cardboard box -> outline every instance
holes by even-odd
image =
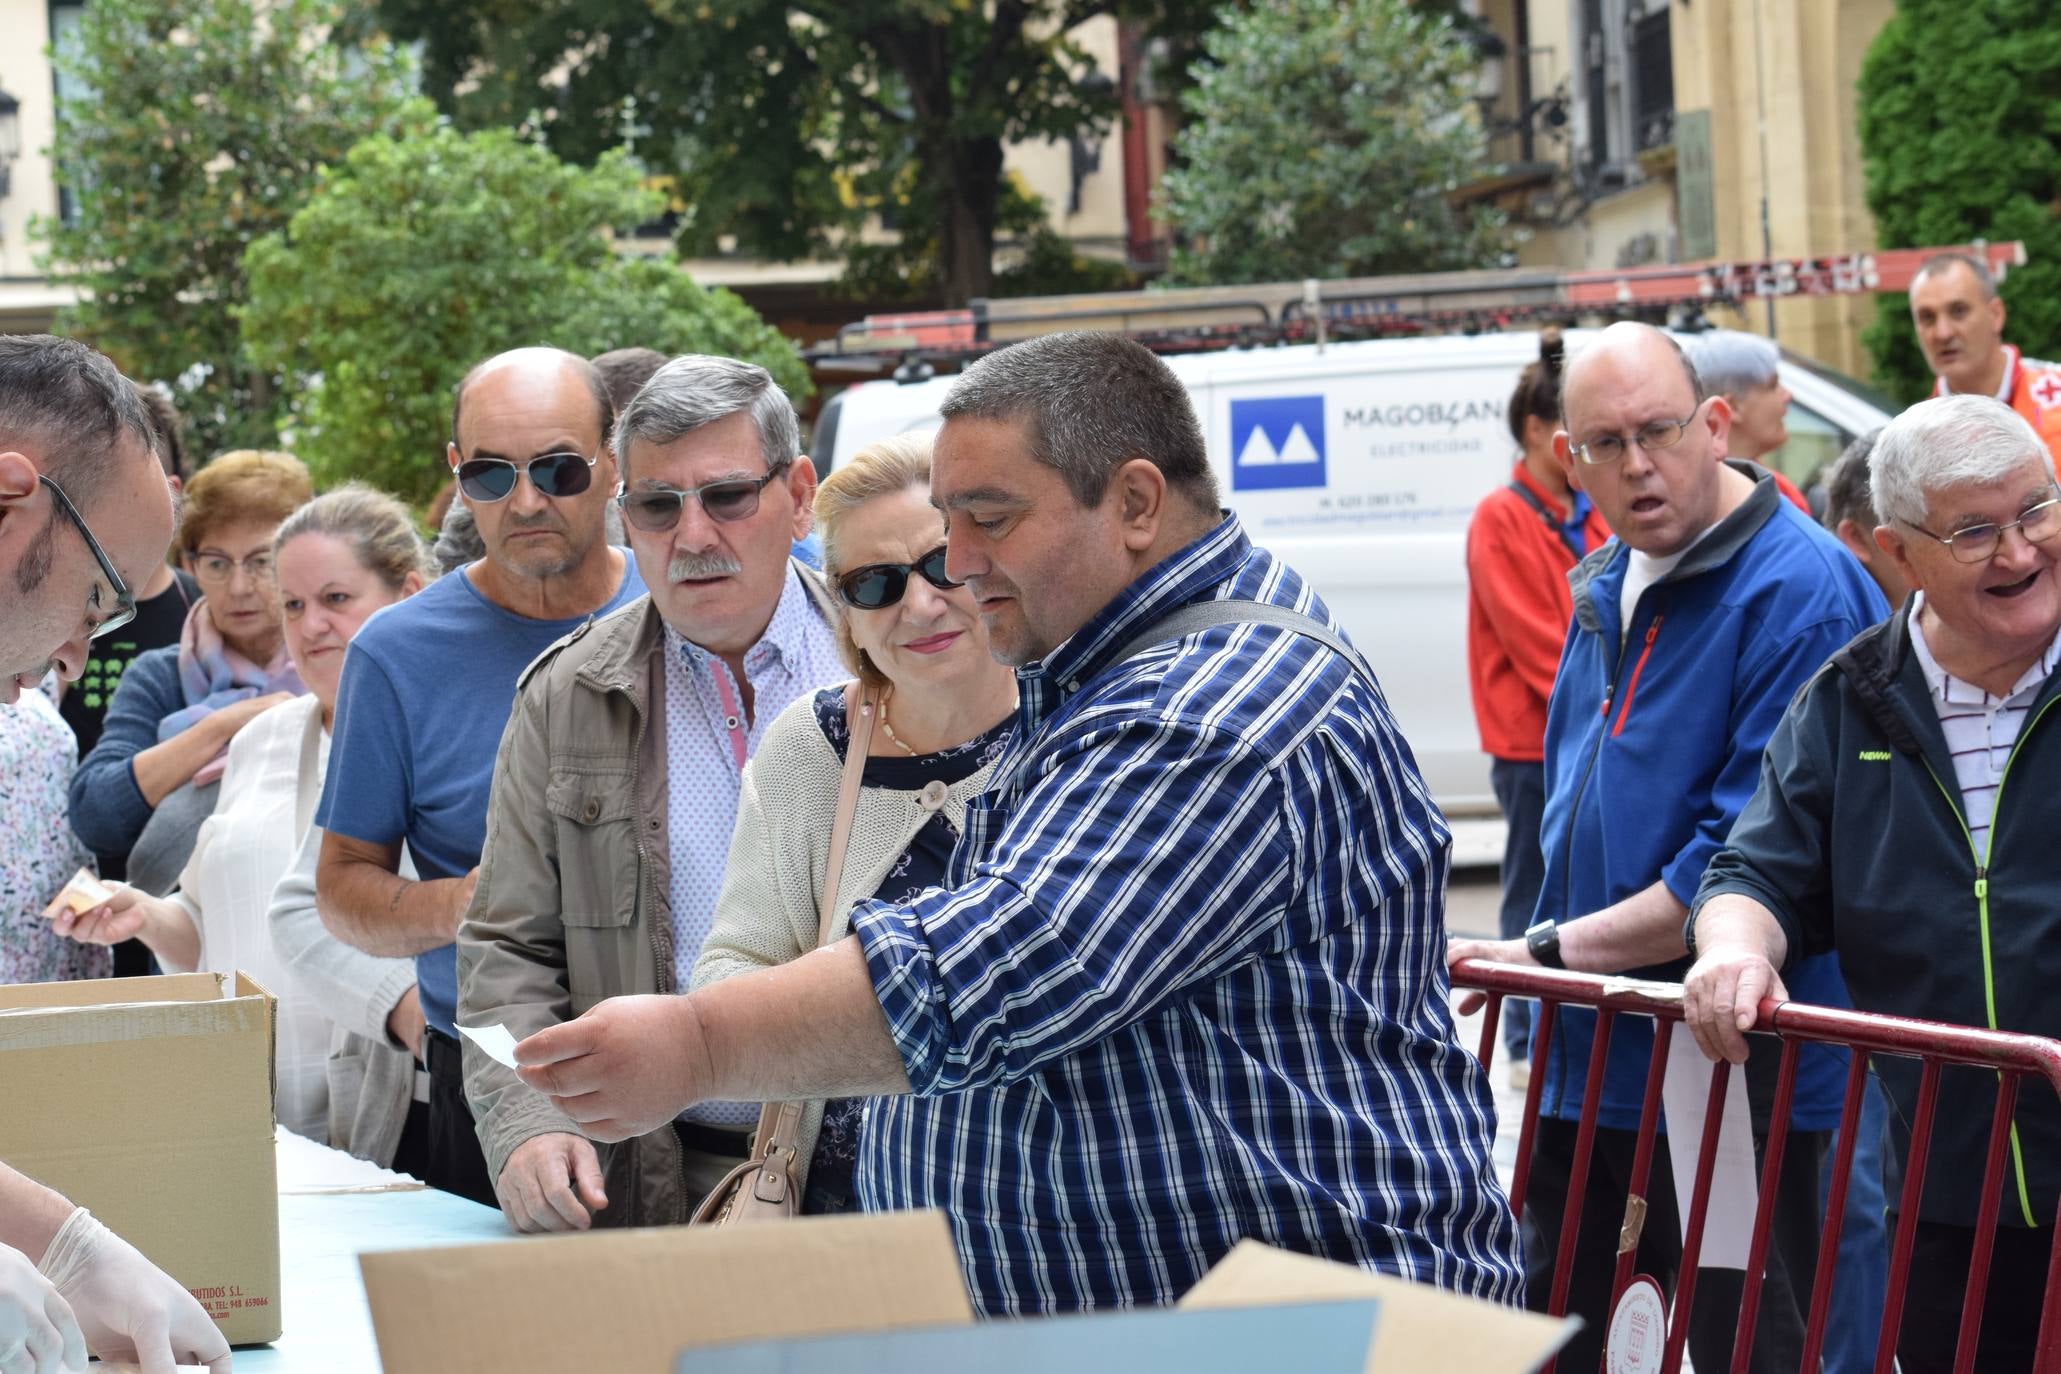
[[[234,1345],[273,1340],[281,1334],[277,1187],[273,1130],[274,999],[245,975],[187,975],[0,987],[0,1077],[7,1105],[0,1113],[0,1159],[80,1203],[195,1294]]]
[[[614,1374],[672,1374],[681,1351],[775,1341],[801,1346],[812,1337],[968,1325],[974,1318],[947,1222],[938,1212],[805,1219],[731,1228],[677,1228],[587,1233],[476,1246],[364,1254],[360,1261],[385,1374],[499,1374],[510,1369],[610,1371]],[[1473,1374],[1522,1374],[1559,1349],[1572,1325],[1247,1242],[1228,1255],[1180,1305],[1185,1310],[1375,1300],[1378,1311],[1365,1368],[1391,1374],[1463,1368]]]

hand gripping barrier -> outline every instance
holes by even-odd
[[[1977,1225],[1954,1364],[1955,1374],[1973,1374],[2015,1104],[2021,1080],[2028,1077],[2061,1094],[2061,1041],[1764,999],[1753,1031],[1778,1037],[1781,1052],[1734,1349],[1732,1374],[1748,1374],[1771,1231],[1775,1186],[1788,1136],[1799,1046],[1810,1041],[1852,1050],[1800,1366],[1815,1371],[1822,1353],[1869,1054],[1899,1056],[1920,1061],[1919,1093],[1890,1253],[1887,1299],[1878,1334],[1875,1374],[1892,1374],[1942,1069],[1953,1065],[1993,1069],[1998,1076]],[[1627,1201],[1646,1196],[1670,1041],[1683,1018],[1682,986],[1463,959],[1451,969],[1452,987],[1487,994],[1477,1055],[1489,1063],[1504,998],[1538,999],[1533,1062],[1545,1060],[1562,1005],[1594,1009],[1597,1017],[1547,1312],[1564,1316],[1613,1022],[1621,1014],[1652,1018],[1654,1034]],[[1732,1076],[1714,1064],[1664,1356],[1663,1374],[1680,1374],[1686,1341],[1725,1097]],[[2061,1246],[2055,1247],[2049,1265],[2034,1366],[2035,1374],[2061,1374]],[[1514,1212],[1523,1215],[1545,1073],[1535,1072],[1527,1088],[1510,1199]],[[1612,1308],[1632,1279],[1635,1251],[1620,1246],[1612,1292]]]

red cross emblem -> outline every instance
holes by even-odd
[[[2028,393],[2036,404],[2043,409],[2061,405],[2061,371],[2046,370],[2038,373],[2028,386]]]

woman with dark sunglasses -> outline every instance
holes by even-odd
[[[814,501],[828,576],[839,601],[838,640],[856,681],[797,703],[773,722],[746,771],[725,883],[693,980],[697,986],[794,959],[816,947],[829,847],[855,702],[877,702],[858,800],[831,904],[840,914],[868,896],[901,902],[942,882],[967,800],[982,791],[1009,735],[1016,698],[1013,673],[994,660],[972,597],[946,576],[944,522],[929,500],[931,438],[903,434],[861,450],[822,483]],[[853,1209],[852,1176],[864,1098],[810,1104],[801,1127],[799,1158],[808,1162],[802,1210],[819,1214]],[[830,939],[847,933],[841,916]]]

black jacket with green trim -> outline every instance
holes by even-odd
[[[1907,607],[1848,643],[1797,695],[1767,746],[1759,786],[1700,882],[1695,908],[1724,892],[1752,897],[1772,911],[1787,936],[1790,961],[1836,948],[1854,1005],[1860,1010],[2061,1038],[2061,710],[2061,670],[2044,682],[2005,770],[1984,855],[1971,846],[1953,764],[1910,633]],[[1943,1072],[1920,1215],[1933,1222],[1975,1224],[1998,1082],[1993,1072],[1955,1067]],[[2006,1225],[2050,1227],[2061,1195],[2061,1104],[2052,1088],[2037,1079],[2020,1083],[1999,1215]],[[1876,1054],[1872,1061],[1892,1103],[1889,1197],[1895,1207],[1919,1096],[1918,1061]]]

